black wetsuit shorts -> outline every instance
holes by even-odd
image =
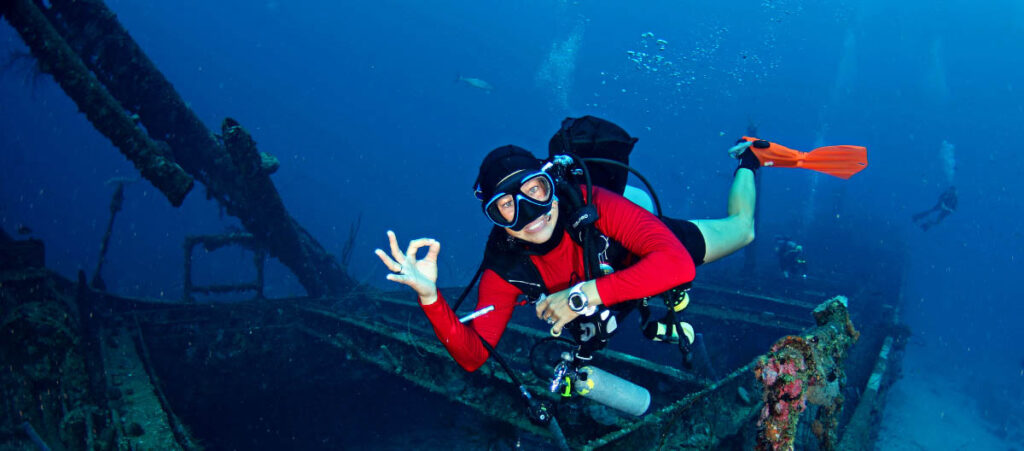
[[[691,221],[665,217],[661,219],[683,245],[691,256],[695,266],[701,266],[704,262],[704,257],[706,253],[706,245],[704,237],[697,225]]]

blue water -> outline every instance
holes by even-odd
[[[869,147],[870,167],[847,182],[785,168],[762,171],[760,264],[771,267],[771,237],[784,232],[802,239],[813,272],[856,274],[868,286],[883,263],[865,258],[864,247],[882,247],[904,254],[903,316],[913,330],[915,351],[945,364],[906,377],[948,377],[978,401],[979,415],[1024,424],[1024,309],[1018,301],[1022,262],[1022,155],[1016,136],[1024,118],[1024,4],[1013,1],[783,1],[689,2],[539,1],[509,2],[285,1],[149,2],[113,0],[107,4],[207,126],[216,131],[224,117],[235,118],[252,133],[262,151],[278,156],[282,167],[273,178],[290,212],[331,252],[340,254],[352,221],[363,215],[352,264],[354,278],[385,287],[384,270],[371,252],[385,243],[384,230],[394,229],[402,240],[428,235],[442,241],[440,285],[462,285],[475,270],[488,229],[469,188],[485,151],[512,142],[544,155],[548,139],[565,116],[591,114],[614,120],[640,139],[632,161],[655,185],[668,215],[694,218],[722,216],[733,164],[724,151],[754,121],[764,137],[805,151],[819,144],[855,144]],[[133,167],[90,125],[49,76],[34,77],[30,65],[16,62],[0,73],[0,225],[12,236],[22,224],[47,243],[47,265],[66,275],[94,267],[112,190],[104,181],[115,176],[137,177]],[[195,188],[181,208],[173,208],[145,181],[129,185],[103,276],[112,291],[126,295],[173,299],[181,297],[183,235],[215,233],[238,224]],[[200,281],[245,280],[253,276],[246,252],[224,250],[199,261]],[[912,225],[909,215],[929,207],[950,182],[959,187],[959,210],[927,233]],[[274,261],[268,267],[269,296],[303,294],[294,276]],[[6,24],[0,25],[0,54],[26,51],[17,34]],[[944,140],[955,145],[955,172],[950,174],[939,150]],[[483,79],[495,87],[490,93],[455,81],[458,75]],[[735,258],[719,263],[724,268],[740,264]]]

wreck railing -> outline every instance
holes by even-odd
[[[213,294],[246,291],[255,291],[255,297],[261,300],[264,296],[264,270],[266,258],[266,253],[251,234],[235,233],[236,234],[216,235],[190,236],[185,237],[184,252],[184,269],[183,298],[185,302],[195,302],[193,293]],[[256,271],[256,277],[255,281],[248,283],[209,285],[197,286],[193,284],[192,275],[193,252],[197,245],[202,245],[207,252],[231,245],[237,245],[253,251],[255,256],[253,260]]]

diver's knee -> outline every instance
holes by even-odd
[[[737,239],[741,247],[750,244],[755,238],[755,224],[753,216],[739,215],[735,217],[737,224],[736,231],[737,235]]]
[[[756,237],[756,234],[753,222],[751,220],[749,227],[744,230],[742,242],[744,246],[748,245],[753,242]]]

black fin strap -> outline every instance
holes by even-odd
[[[669,320],[668,322],[672,335],[677,335],[677,344],[682,355],[682,365],[685,369],[690,370],[693,368],[691,351],[691,344],[683,332],[683,330],[679,323],[676,313],[672,308],[669,308],[665,318]]]
[[[651,310],[648,302],[648,298],[644,298],[639,301],[638,310],[640,314],[640,320],[641,328],[645,328],[648,323],[651,315]]]

